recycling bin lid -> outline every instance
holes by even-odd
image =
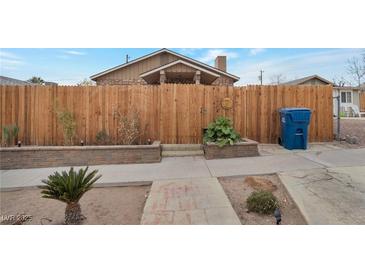
[[[280,107],[279,112],[289,112],[302,111],[306,111],[311,112],[311,109],[307,108],[299,108],[291,107],[289,108],[281,108]]]

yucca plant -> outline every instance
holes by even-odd
[[[101,175],[96,176],[98,170],[94,170],[87,175],[88,167],[84,169],[81,168],[78,172],[74,171],[73,166],[68,172],[64,171],[62,173],[56,172],[48,177],[49,178],[41,181],[46,185],[40,186],[42,197],[45,198],[58,200],[67,204],[65,211],[65,224],[79,224],[85,218],[81,213],[81,209],[79,201],[85,193],[91,189],[93,185],[101,176]]]

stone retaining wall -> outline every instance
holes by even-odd
[[[239,157],[244,157],[259,156],[258,147],[258,142],[248,139],[243,139],[243,142],[234,144],[235,145],[227,145],[223,147],[219,147],[218,145],[214,144],[208,144],[204,145],[204,154],[206,159],[232,158]]]
[[[34,168],[48,167],[69,166],[103,165],[108,164],[150,163],[161,162],[161,147],[159,141],[155,141],[152,145],[137,145],[93,146],[53,146],[0,148],[0,169],[4,170],[11,169]]]

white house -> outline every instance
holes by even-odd
[[[360,98],[360,93],[365,91],[362,91],[362,88],[345,86],[343,87],[333,86],[333,95],[334,99],[333,106],[333,114],[336,116],[338,112],[337,107],[338,106],[336,97],[340,96],[340,115],[350,117],[357,117],[365,114],[365,113],[361,113]],[[283,83],[285,85],[333,85],[333,83],[317,75],[313,75]],[[361,107],[364,108],[364,106]]]

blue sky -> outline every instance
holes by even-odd
[[[215,64],[214,60],[217,55],[226,55],[228,59],[228,72],[237,75],[242,79],[237,84],[253,84],[258,83],[259,70],[264,70],[263,79],[266,84],[272,82],[272,75],[282,74],[287,81],[313,74],[317,74],[329,80],[343,76],[348,80],[352,80],[346,71],[346,61],[352,57],[360,57],[360,53],[365,53],[365,49],[282,49],[278,48],[270,49],[257,48],[253,49],[239,48],[217,49],[209,48],[171,49],[175,51],[211,65]],[[129,49],[122,48],[118,49],[112,48],[99,49],[95,48],[67,49],[48,48],[44,49],[37,48],[29,49],[18,48],[18,49],[6,48],[8,49],[0,49],[0,75],[25,80],[33,76],[39,76],[48,81],[53,81],[62,84],[75,84],[94,74],[125,62],[126,53],[134,59],[157,50],[153,48],[143,49],[139,48]]]

